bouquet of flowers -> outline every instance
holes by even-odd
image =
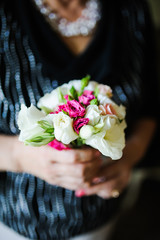
[[[75,147],[79,147],[83,145],[88,145],[100,151],[103,155],[111,158],[114,160],[121,158],[123,149],[125,145],[125,136],[124,129],[126,128],[125,115],[126,114],[125,107],[121,105],[119,106],[111,99],[112,95],[112,91],[110,87],[106,85],[100,84],[94,81],[89,81],[91,76],[87,76],[80,80],[73,80],[55,89],[50,93],[45,94],[39,101],[37,105],[38,108],[32,105],[28,108],[24,105],[22,105],[18,117],[18,124],[20,131],[19,140],[23,142],[27,145],[36,146],[48,145],[58,150],[69,149]]]

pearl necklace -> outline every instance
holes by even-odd
[[[57,14],[53,12],[52,11],[49,7],[44,5],[44,0],[33,0],[41,13],[45,16],[46,20],[50,23],[54,30],[61,34],[61,35],[65,37],[82,36],[87,36],[93,33],[98,21],[100,20],[101,16],[100,9],[100,5],[98,1],[99,0],[90,0],[86,3],[85,7],[82,11],[81,15],[77,20],[72,22],[66,19],[67,18],[62,18]]]

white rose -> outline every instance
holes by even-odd
[[[42,98],[39,99],[37,106],[42,109],[44,107],[51,110],[51,111],[55,111],[53,110],[60,104],[58,94],[58,89],[53,90],[51,93],[49,93],[45,94]]]
[[[67,115],[62,112],[57,113],[59,114],[54,114],[54,130],[55,138],[59,141],[60,141],[65,144],[68,144],[78,138],[78,135],[74,132],[73,127],[73,120]]]
[[[50,110],[50,111],[54,111],[58,105],[61,105],[59,104],[64,102],[60,101],[59,96],[59,89],[60,87],[60,90],[63,96],[66,96],[64,95],[68,94],[68,86],[67,84],[63,84],[62,86],[57,88],[55,89],[50,93],[45,94],[44,96],[39,99],[37,106],[42,109],[44,108],[42,107],[44,107]]]
[[[74,87],[76,90],[76,91],[80,91],[81,89],[81,80],[71,80],[73,81],[69,81],[68,84],[65,85],[68,85],[68,89],[70,89],[73,85]],[[83,89],[85,90],[94,91],[96,87],[98,84],[97,82],[93,81],[89,81],[89,82],[88,86]]]
[[[119,159],[122,157],[122,151],[125,145],[125,137],[124,130],[126,127],[125,121],[124,121],[120,124],[116,124],[116,119],[109,117],[105,117],[104,120],[105,125],[104,126],[102,130],[96,134],[93,134],[90,138],[86,140],[86,144],[92,146],[92,147],[97,149],[104,155],[110,157],[114,160]]]
[[[77,90],[75,91],[80,91],[81,89],[81,80],[71,80],[73,81],[69,81],[67,85],[69,90],[70,90],[72,86]]]
[[[97,98],[100,104],[100,105],[111,104],[115,104],[110,98],[104,95],[100,94],[98,94]]]
[[[89,83],[87,87],[85,87],[85,90],[94,91],[98,85],[98,83],[94,81],[89,81]]]
[[[23,104],[21,107],[21,109],[18,116],[18,125],[20,130],[21,130],[19,138],[19,140],[24,142],[25,140],[30,138],[35,135],[40,134],[44,131],[37,123],[37,121],[41,120],[41,119],[45,118],[45,114],[41,111],[36,108],[36,107],[32,105],[28,108]]]
[[[100,84],[98,86],[99,94],[101,94],[105,96],[111,97],[112,95],[112,90],[108,85]]]
[[[100,111],[97,105],[89,105],[88,107],[87,105],[86,111],[85,118],[89,118],[89,123],[87,123],[93,126],[96,125],[99,121],[101,117],[100,115],[101,113],[101,109]]]

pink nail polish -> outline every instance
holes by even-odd
[[[95,184],[101,183],[105,182],[106,178],[104,177],[98,177],[96,178],[95,178],[91,181]]]
[[[100,178],[96,177],[98,178],[95,178],[91,181],[95,184],[98,184],[100,182]]]
[[[75,193],[76,197],[81,197],[85,195],[85,191],[83,190],[77,190]]]

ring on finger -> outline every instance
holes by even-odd
[[[117,189],[113,189],[111,192],[111,196],[114,198],[118,198],[120,194],[120,193]]]

